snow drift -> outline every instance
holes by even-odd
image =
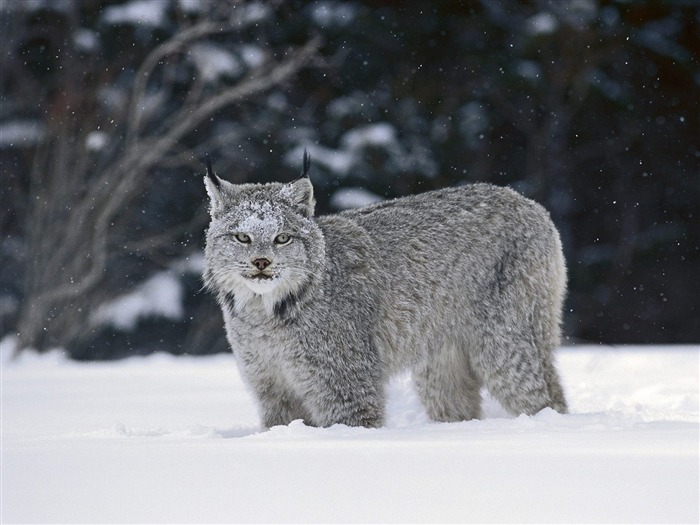
[[[387,428],[372,430],[337,426],[326,429],[307,428],[301,421],[261,433],[254,404],[241,381],[232,355],[185,359],[162,355],[110,363],[81,364],[65,360],[58,351],[41,357],[27,352],[19,360],[9,361],[10,343],[2,344],[2,522],[102,523],[131,522],[213,523],[266,522],[699,522],[698,426],[698,347],[570,347],[559,352],[559,364],[572,413],[565,416],[546,410],[533,417],[510,417],[487,395],[484,420],[441,425],[428,420],[407,377],[400,377],[391,385]]]

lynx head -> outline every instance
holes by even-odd
[[[211,221],[207,233],[205,256],[206,261],[205,280],[208,286],[226,294],[234,294],[238,307],[257,296],[271,309],[279,308],[280,304],[297,295],[306,288],[315,275],[323,274],[324,246],[322,233],[313,218],[315,202],[311,183],[308,177],[308,157],[305,152],[303,177],[291,183],[246,184],[234,185],[220,178],[212,171],[209,163],[205,184],[210,200]]]

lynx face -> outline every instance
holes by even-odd
[[[294,293],[303,286],[314,272],[310,261],[315,260],[313,250],[317,250],[321,234],[311,217],[313,213],[313,197],[308,179],[302,179],[291,184],[256,184],[232,185],[220,179],[218,185],[206,179],[211,202],[211,221],[207,234],[207,243],[205,254],[207,261],[207,274],[205,278],[209,284],[236,295],[237,299],[245,299],[255,295],[263,296],[274,301]]]
[[[221,267],[216,270],[217,280],[223,280],[227,288],[245,286],[258,295],[270,293],[286,282],[303,279],[309,261],[306,246],[309,230],[297,219],[285,215],[284,210],[269,203],[244,200],[233,205],[232,211],[226,214],[220,219],[212,219],[208,241],[208,246]]]

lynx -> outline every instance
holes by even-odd
[[[302,177],[293,183],[232,184],[215,175],[208,163],[205,185],[210,199],[211,220],[206,237],[204,280],[222,307],[227,337],[243,377],[257,397],[264,427],[285,425],[298,418],[313,426],[344,425],[378,427],[385,421],[385,386],[393,374],[410,369],[418,393],[431,419],[448,422],[480,418],[482,385],[512,414],[533,414],[548,406],[563,414],[568,408],[552,355],[560,340],[560,321],[566,285],[566,271],[559,235],[545,209],[510,189],[482,184],[437,190],[326,216],[314,216],[315,198],[308,174],[310,161],[304,153]]]

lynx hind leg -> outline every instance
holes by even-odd
[[[549,391],[551,402],[549,406],[561,414],[565,414],[568,413],[568,407],[564,391],[561,382],[559,374],[556,368],[551,351],[543,360],[545,376]]]
[[[438,353],[432,354],[418,367],[413,372],[414,384],[428,414],[434,421],[453,422],[481,418],[481,380],[473,369],[465,352],[450,346],[446,346]]]
[[[483,347],[479,354],[477,369],[481,372],[486,387],[493,397],[499,401],[505,409],[516,415],[521,414],[532,415],[547,407],[551,408],[560,413],[567,413],[567,407],[563,391],[553,361],[551,349],[539,348],[532,342],[532,338],[525,335],[519,337],[511,331],[505,336],[493,336],[486,339]]]
[[[516,414],[532,414],[549,407],[561,413],[567,413],[565,397],[554,362],[554,350],[560,345],[560,322],[565,290],[565,266],[558,236],[555,231],[549,238],[543,237],[545,245],[532,242],[524,247],[515,245],[510,257],[504,258],[495,275],[489,308],[483,312],[480,327],[482,347],[473,357],[474,364],[491,394],[510,412]]]

